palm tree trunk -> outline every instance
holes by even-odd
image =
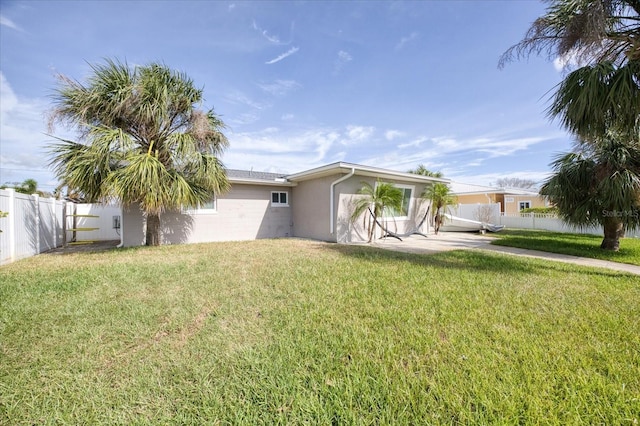
[[[609,217],[604,220],[603,224],[604,232],[604,238],[601,244],[600,248],[605,250],[618,251],[620,243],[620,238],[624,236],[624,229],[623,224],[618,218],[614,217]]]
[[[160,245],[160,217],[159,213],[152,213],[148,212],[146,216],[146,239],[145,244],[148,246],[156,246]]]
[[[371,218],[370,221],[370,223],[368,239],[368,243],[371,243],[374,235],[375,234],[376,222],[376,216],[375,211],[374,211],[372,220]]]
[[[434,217],[434,231],[437,236],[442,222],[442,218],[440,212],[440,208],[439,206],[436,210],[436,213]]]

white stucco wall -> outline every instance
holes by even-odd
[[[268,186],[238,184],[233,186],[230,192],[218,198],[215,211],[210,210],[175,212],[166,212],[161,215],[162,244],[173,244],[224,241],[250,240],[264,238],[289,237],[293,235],[292,206],[296,202],[290,187]],[[142,213],[137,209],[132,208],[123,213],[124,246],[139,246],[144,243],[144,222]],[[271,202],[271,191],[288,192],[288,206],[273,206]]]

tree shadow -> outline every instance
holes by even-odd
[[[621,238],[619,251],[607,251],[600,248],[602,237],[593,235],[571,234],[558,234],[550,233],[532,234],[525,231],[509,231],[506,237],[498,239],[491,243],[497,246],[503,246],[545,251],[561,254],[605,260],[610,261],[615,261],[637,265],[638,263],[629,261],[627,256],[632,256],[636,250],[628,245],[625,241],[631,238]]]
[[[190,215],[177,212],[173,212],[169,214],[163,214],[161,218],[161,238],[163,244],[181,244],[188,243],[190,235],[193,231],[194,223],[194,218]]]

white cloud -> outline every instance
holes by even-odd
[[[453,151],[458,150],[461,146],[461,144],[453,138],[447,137],[438,137],[433,139],[435,145],[440,149],[448,151]]]
[[[270,42],[276,44],[280,44],[280,40],[278,36],[269,34],[267,30],[265,30],[258,26],[258,25],[255,20],[252,23],[252,25],[253,29],[261,33],[262,36]]]
[[[18,104],[18,100],[16,96],[5,77],[3,73],[0,70],[0,121],[5,124],[8,112],[16,108]]]
[[[543,142],[548,139],[541,137],[532,137],[528,138],[509,138],[501,140],[488,139],[484,138],[470,141],[471,149],[490,154],[491,158],[511,155],[519,151],[525,150],[531,146]]]
[[[405,134],[404,132],[396,130],[387,130],[385,133],[385,138],[389,141],[391,141],[397,138],[404,136]]]
[[[396,146],[400,149],[403,149],[411,147],[418,147],[424,142],[428,141],[429,139],[423,136],[409,142]]]
[[[567,65],[571,62],[571,59],[566,57],[556,57],[553,62],[554,68],[559,72],[563,71]]]
[[[348,62],[352,60],[353,59],[351,55],[347,52],[342,50],[338,52],[338,56],[340,60],[344,62]]]
[[[235,117],[225,120],[225,123],[229,125],[245,125],[253,123],[260,119],[260,115],[254,112],[248,112],[233,116]]]
[[[560,72],[569,69],[571,69],[585,65],[585,62],[583,56],[583,52],[579,50],[572,50],[566,54],[558,57],[554,59],[553,64],[556,71]]]
[[[258,85],[262,90],[275,96],[281,96],[285,95],[289,92],[298,88],[302,86],[294,80],[279,80],[279,79],[271,83],[267,83],[259,84]]]
[[[269,61],[265,62],[265,64],[269,64],[268,65],[276,63],[294,54],[299,51],[299,47],[292,47],[291,49],[275,58]]]
[[[341,50],[337,53],[337,58],[334,64],[334,69],[333,74],[337,74],[341,71],[345,64],[353,60],[353,57],[348,52]]]
[[[233,133],[228,134],[230,142],[230,148],[222,157],[227,167],[245,169],[253,167],[262,171],[275,170],[290,173],[312,168],[330,161],[329,157],[331,149],[340,138],[340,133],[330,129],[312,129],[295,134],[285,134],[278,129],[271,127],[257,132]],[[330,157],[331,158],[340,157],[339,153]]]
[[[401,39],[395,47],[396,51],[401,49],[409,42],[417,38],[419,34],[418,32],[412,32],[409,36],[401,38]]]
[[[259,102],[253,100],[240,91],[235,91],[225,95],[225,100],[231,103],[238,104],[243,104],[251,107],[255,109],[260,110],[265,109],[266,105]]]
[[[416,151],[408,154],[395,151],[390,151],[379,155],[363,159],[358,161],[362,164],[394,170],[405,171],[410,169],[421,163],[426,165],[430,162],[424,159],[436,158],[428,151]]]
[[[527,137],[513,138],[506,135],[495,135],[497,136],[460,139],[450,136],[445,136],[429,138],[423,136],[406,143],[398,145],[396,150],[387,150],[371,157],[357,160],[364,164],[398,170],[406,170],[421,164],[430,169],[443,171],[447,177],[462,173],[470,168],[481,166],[488,159],[512,155],[519,152],[525,151],[534,145],[551,140],[553,137]]]
[[[25,99],[18,96],[13,90],[4,74],[0,71],[0,184],[7,182],[21,182],[28,178],[35,178],[41,187],[48,190],[53,188],[45,187],[46,183],[54,181],[53,175],[47,168],[48,161],[44,147],[52,139],[46,135],[45,113],[48,108],[48,104],[45,100],[37,99]]]
[[[541,182],[545,180],[550,176],[551,172],[547,171],[533,170],[524,171],[501,173],[492,173],[472,174],[468,174],[461,171],[455,171],[450,174],[444,174],[449,178],[458,182],[465,183],[470,183],[489,186],[493,183],[502,178],[517,178],[531,180],[537,182]]]
[[[22,29],[18,26],[11,20],[5,16],[4,15],[0,15],[0,26],[4,26],[18,31],[22,31]]]
[[[375,128],[371,126],[362,126],[348,125],[346,129],[346,135],[347,139],[342,141],[345,144],[351,144],[360,142],[365,141],[371,137],[375,131]]]

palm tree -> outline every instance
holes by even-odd
[[[572,67],[572,58],[580,67],[566,76],[558,86],[547,114],[554,119],[559,119],[565,128],[584,140],[596,141],[604,137],[608,130],[626,133],[631,139],[640,132],[640,0],[552,0],[544,15],[535,21],[521,42],[513,46],[504,53],[499,63],[501,67],[512,60],[546,52],[549,58],[565,59],[564,67]]]
[[[423,164],[419,164],[415,169],[408,170],[408,173],[416,174],[430,177],[441,178],[444,176],[442,172],[439,171],[435,172],[428,170]]]
[[[457,197],[451,193],[450,187],[443,183],[434,183],[434,184],[426,187],[422,195],[422,198],[430,201],[432,208],[434,224],[434,233],[437,235],[444,220],[444,214],[448,207],[457,204]]]
[[[547,113],[552,118],[559,118],[562,125],[568,130],[584,140],[596,141],[602,138],[610,129],[618,133],[625,133],[631,139],[640,133],[640,59],[629,62],[622,66],[617,66],[610,62],[604,62],[580,68],[568,74],[559,85]]]
[[[20,192],[26,194],[31,194],[40,193],[37,189],[37,181],[33,179],[25,179],[20,185],[16,187],[16,192]]]
[[[540,193],[548,198],[557,207],[561,217],[568,223],[579,226],[602,225],[604,232],[604,238],[601,244],[601,249],[617,251],[625,230],[640,227],[640,135],[632,141],[610,131],[607,137],[593,143],[578,142],[576,151],[560,155],[552,164],[555,173],[542,185]]]
[[[26,194],[30,195],[34,194],[43,195],[45,194],[37,189],[38,184],[36,180],[30,178],[25,180],[19,184],[17,183],[13,185],[13,189],[18,193]],[[0,189],[10,188],[10,186],[6,185],[1,185]]]
[[[354,210],[351,216],[352,221],[356,221],[364,212],[364,225],[367,229],[368,233],[368,243],[372,241],[377,225],[377,219],[382,216],[385,210],[399,211],[402,207],[403,192],[392,184],[378,181],[374,187],[367,182],[363,181],[363,186],[357,193],[364,196],[355,199]],[[371,211],[373,217],[367,213],[367,209]]]
[[[628,62],[640,60],[640,1],[636,0],[550,0],[545,14],[534,21],[522,40],[508,49],[502,56],[499,63],[500,68],[512,60],[545,53],[551,59],[573,59],[581,65],[592,65],[605,62],[611,62],[618,66],[622,66]],[[570,61],[565,61],[565,65],[570,65]]]
[[[146,217],[146,245],[160,245],[160,215],[165,210],[196,206],[208,202],[214,194],[226,191],[229,187],[225,169],[218,157],[229,144],[223,133],[224,123],[211,111],[202,111],[196,107],[202,103],[202,93],[187,76],[156,63],[131,69],[126,63],[108,60],[104,65],[92,65],[92,74],[85,85],[62,75],[55,96],[51,121],[67,124],[79,132],[79,142],[61,139],[50,147],[52,157],[51,164],[62,183],[72,191],[80,192],[85,200],[92,201],[117,200],[125,206],[139,205]]]

